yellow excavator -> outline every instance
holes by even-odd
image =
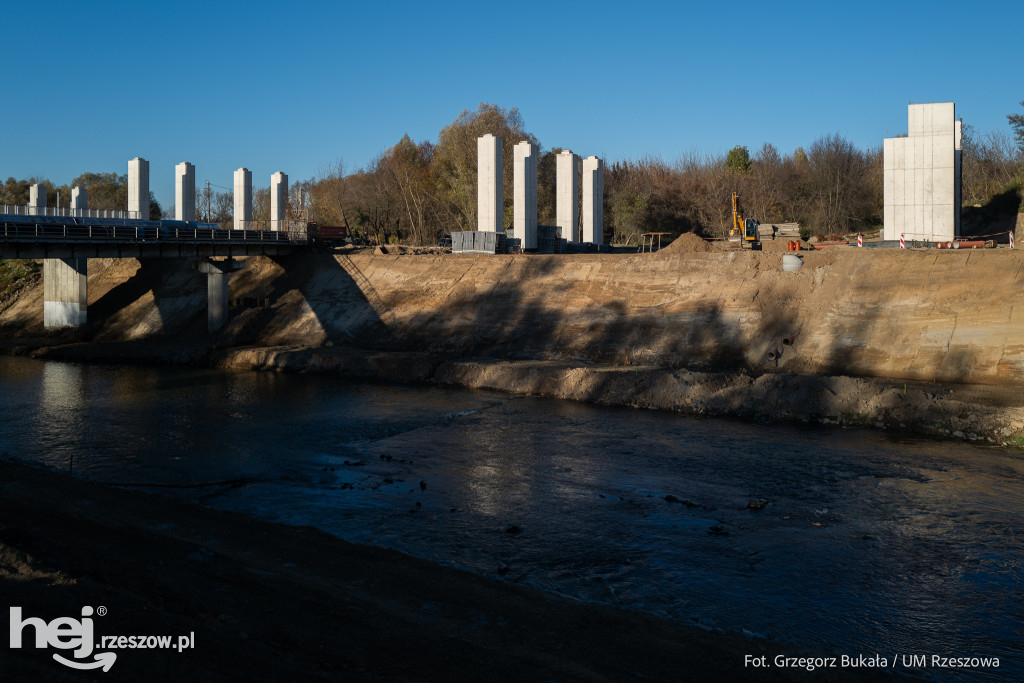
[[[742,250],[744,243],[750,243],[751,250],[761,250],[761,245],[759,239],[759,220],[752,218],[743,219],[742,214],[742,210],[739,198],[737,192],[732,192],[732,228],[730,231],[730,236],[740,235],[740,247]]]

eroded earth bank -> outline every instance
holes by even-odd
[[[902,429],[1019,445],[1024,434],[1024,307],[1020,303],[1024,256],[1015,251],[959,251],[834,248],[803,254],[803,267],[796,274],[782,271],[780,252],[723,252],[689,234],[658,254],[500,255],[405,254],[366,250],[299,254],[284,258],[253,257],[230,282],[231,320],[221,333],[206,335],[206,281],[187,260],[138,261],[131,259],[90,260],[88,325],[82,330],[48,334],[42,327],[43,287],[37,279],[0,304],[0,330],[6,351],[50,358],[213,364],[233,368],[277,369],[452,384],[612,404],[769,420],[785,419]]]

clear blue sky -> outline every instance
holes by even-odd
[[[6,70],[0,114],[4,139],[0,154],[0,178],[42,176],[62,185],[85,171],[126,173],[128,159],[138,155],[150,160],[151,189],[165,208],[173,202],[173,166],[184,159],[197,165],[197,180],[230,187],[234,168],[248,166],[258,187],[268,185],[271,172],[283,170],[295,181],[341,159],[347,172],[365,165],[407,133],[415,140],[431,140],[462,111],[486,102],[519,109],[544,148],[558,146],[615,160],[655,154],[671,162],[686,150],[721,152],[742,144],[753,152],[768,140],[785,153],[836,131],[862,148],[881,145],[882,138],[906,132],[906,103],[955,100],[958,115],[980,132],[1007,128],[1006,113],[1023,111],[1024,69],[1020,38],[1024,9],[1021,0],[958,2],[614,2],[261,2],[8,2],[1,13]]]

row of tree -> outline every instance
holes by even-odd
[[[605,168],[604,240],[636,245],[641,233],[695,231],[708,236],[724,236],[731,225],[731,192],[739,192],[747,214],[765,222],[798,222],[811,233],[825,236],[880,229],[883,209],[883,157],[881,147],[862,150],[837,133],[817,138],[807,147],[785,154],[767,142],[753,154],[740,145],[724,155],[688,153],[671,164],[657,158],[614,162]],[[488,132],[503,138],[505,226],[512,227],[512,147],[520,140],[539,141],[527,131],[519,111],[482,103],[476,111],[464,111],[439,133],[437,143],[412,141],[407,135],[363,169],[346,174],[340,163],[322,172],[307,184],[311,213],[324,223],[343,223],[372,241],[405,241],[424,245],[451,231],[474,229],[476,222],[476,138]],[[963,144],[963,204],[976,206],[1009,189],[1024,187],[1024,115],[1008,116],[1015,138],[1001,131],[980,135],[965,125]],[[555,156],[562,148],[553,147],[541,153],[538,163],[538,223],[555,224]]]
[[[809,146],[785,154],[767,142],[752,155],[746,147],[737,146],[724,155],[687,153],[671,164],[655,157],[606,165],[604,189],[604,241],[636,245],[642,232],[696,232],[709,236],[724,236],[731,225],[731,192],[739,192],[747,214],[765,222],[798,222],[813,234],[828,236],[881,228],[883,204],[883,159],[881,147],[861,150],[840,135],[832,134],[815,139]],[[365,167],[347,174],[340,162],[325,168],[312,179],[291,183],[289,213],[325,224],[347,225],[355,236],[374,242],[435,243],[442,234],[476,228],[477,138],[487,132],[503,138],[504,225],[511,228],[513,208],[513,146],[524,139],[540,146],[536,137],[527,131],[520,111],[482,103],[476,111],[464,111],[439,133],[437,142],[415,142],[407,135]],[[1024,187],[1024,115],[1008,115],[1012,135],[1000,131],[979,135],[969,125],[963,128],[963,205],[983,204],[992,197]],[[87,188],[90,208],[121,209],[127,205],[127,177],[110,173],[86,173],[71,182]],[[538,218],[541,225],[555,224],[556,156],[561,147],[542,150],[538,162]],[[29,185],[36,181],[46,186],[48,206],[69,206],[69,186],[56,187],[44,179],[8,180],[0,189],[0,204],[27,204]],[[228,225],[232,222],[233,201],[231,192],[221,192],[208,186],[197,188],[197,219]],[[269,220],[269,187],[254,190],[254,221]],[[151,218],[161,218],[161,207],[151,195]]]

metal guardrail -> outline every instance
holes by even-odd
[[[236,230],[222,229],[213,224],[204,224],[164,221],[138,225],[124,224],[119,225],[105,224],[94,219],[91,224],[60,223],[52,219],[41,221],[27,221],[23,218],[8,220],[14,216],[0,216],[0,239],[9,242],[85,243],[155,243],[160,242],[183,243],[280,243],[300,245],[307,243],[307,233],[305,229],[288,231]]]

